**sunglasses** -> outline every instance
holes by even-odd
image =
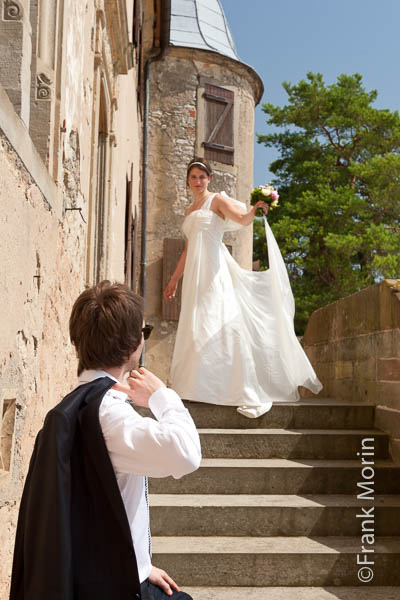
[[[153,326],[148,324],[147,324],[142,328],[141,332],[142,330],[144,340],[147,340],[150,336],[151,333],[153,329]]]

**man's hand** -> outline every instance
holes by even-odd
[[[180,591],[177,585],[168,574],[164,571],[158,568],[153,566],[151,572],[149,576],[149,580],[152,584],[157,586],[161,588],[164,592],[166,594],[170,596],[173,594],[173,591],[179,592]]]
[[[129,387],[123,385],[119,383],[117,383],[112,387],[119,391],[126,393],[133,403],[143,407],[148,408],[149,399],[153,393],[162,387],[166,387],[164,383],[155,375],[146,369],[142,367],[138,369],[131,371],[128,381]]]

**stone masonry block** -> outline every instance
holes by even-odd
[[[332,304],[317,310],[312,314],[308,323],[304,337],[304,345],[306,346],[313,345],[317,343],[326,342],[336,338],[335,329],[336,329],[337,311],[337,303],[332,303]]]
[[[400,382],[381,381],[377,383],[377,391],[376,402],[378,403],[394,409],[400,410]]]
[[[339,380],[344,379],[349,379],[353,378],[354,372],[353,362],[351,361],[337,361],[335,364],[335,378]]]
[[[333,378],[332,380],[328,380],[323,382],[323,388],[321,392],[319,393],[325,398],[330,398],[334,397],[335,393],[334,384],[335,384],[335,380]]]
[[[376,356],[377,348],[377,333],[373,332],[365,335],[360,335],[355,338],[355,360],[362,360],[369,359]]]
[[[367,334],[365,335],[358,335],[351,337],[341,339],[337,341],[337,353],[336,355],[338,360],[347,361],[354,361],[367,359],[375,356],[376,350],[376,343],[375,334]]]
[[[315,366],[319,361],[320,363],[319,351],[319,347],[322,345],[311,345],[313,346],[304,347],[303,345],[306,354],[311,363],[311,364]],[[302,344],[304,344],[304,339],[303,337]]]
[[[354,399],[354,379],[343,379],[341,380],[335,379],[328,382],[332,385],[329,386],[330,390],[329,397],[333,397],[340,400],[350,400],[350,401]],[[324,389],[321,393],[324,394]]]
[[[23,26],[22,22],[12,21],[7,22],[1,21],[0,44],[0,82],[4,88],[20,89],[20,84],[23,44]]]
[[[382,359],[378,359],[377,366],[377,377],[379,381],[400,381],[400,358],[384,358]]]
[[[338,338],[344,338],[351,337],[375,331],[379,329],[379,316],[376,311],[379,305],[379,285],[375,285],[342,299],[337,302],[340,316],[338,323]]]
[[[332,341],[328,343],[320,344],[314,346],[316,355],[316,359],[318,363],[334,362],[336,358],[337,346],[337,342]]]
[[[398,437],[400,434],[400,410],[390,409],[385,406],[380,405],[376,407],[375,414],[375,426],[379,429],[386,432],[392,436]]]
[[[337,352],[336,356],[337,360],[346,361],[350,361],[358,359],[358,337],[350,337],[348,338],[341,339],[336,342]]]
[[[399,328],[392,330],[393,347],[393,351],[392,356],[400,356],[400,328]]]
[[[377,374],[376,358],[372,357],[365,360],[359,360],[354,363],[354,375],[355,379],[375,381],[377,377],[376,372]]]
[[[376,337],[376,353],[377,357],[382,358],[389,358],[400,354],[400,331],[396,330],[387,330],[383,331],[377,332]],[[396,351],[396,341],[398,341],[398,351]],[[398,336],[395,334],[398,333]]]
[[[378,386],[378,382],[364,379],[361,380],[359,379],[354,381],[353,386],[353,400],[361,402],[365,402],[369,404],[375,404],[378,397],[377,392]]]
[[[322,383],[326,382],[327,380],[335,378],[335,363],[331,362],[332,363],[315,363],[314,366],[318,377]]]

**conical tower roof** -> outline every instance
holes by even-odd
[[[223,9],[219,0],[171,0],[170,41],[170,45],[174,46],[192,48],[211,51],[224,55],[235,60],[240,61],[236,51],[231,32],[224,13]]]

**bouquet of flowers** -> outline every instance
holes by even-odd
[[[269,204],[270,210],[279,206],[279,195],[277,191],[269,183],[268,185],[261,185],[254,189],[251,194],[251,205],[253,206],[260,200],[261,200]]]

